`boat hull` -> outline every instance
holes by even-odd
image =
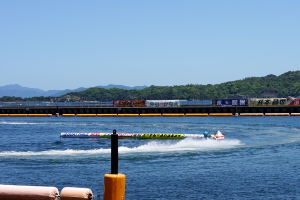
[[[127,138],[146,139],[183,139],[187,138],[196,139],[216,139],[215,135],[210,135],[206,137],[202,134],[174,134],[156,133],[117,133],[119,138],[122,139]],[[112,133],[62,133],[61,132],[60,137],[65,138],[111,138]],[[223,139],[225,139],[224,136]]]

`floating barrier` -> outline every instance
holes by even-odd
[[[158,113],[148,113],[136,114],[132,114],[126,113],[128,114],[123,114],[119,113],[121,114],[62,114],[63,117],[162,117],[160,116],[167,117],[185,117],[183,116],[189,117],[193,117],[210,116],[214,117],[214,116],[218,117],[227,116],[300,116],[300,113],[249,113],[234,113],[236,114],[228,113],[213,113],[207,114],[209,113],[185,113],[187,114],[181,113],[162,113],[164,114]],[[0,114],[0,117],[51,117],[54,115],[50,114]],[[57,117],[61,116],[60,115],[59,113],[55,113],[56,118]]]
[[[288,113],[265,113],[265,116],[290,116],[290,114]]]
[[[291,113],[291,116],[300,116],[300,113]]]
[[[13,117],[52,117],[52,114],[0,114],[0,117],[10,117],[8,116]]]
[[[137,117],[140,115],[138,114],[118,114],[118,116],[123,117]]]
[[[14,117],[27,117],[27,114],[9,114],[9,116]]]
[[[240,113],[240,116],[264,116],[264,114],[262,113]]]
[[[184,113],[163,113],[162,116],[171,117],[180,117],[184,116]]]
[[[32,186],[12,185],[0,185],[0,199],[7,200],[91,200],[93,199],[93,195],[92,191],[88,188],[84,188],[68,187],[62,188],[60,196],[58,189],[55,187],[43,186]]]
[[[19,200],[26,199],[31,200],[35,199],[42,200],[58,200],[59,194],[58,188],[54,187],[32,186],[28,186],[8,185],[0,185],[0,199],[7,200]]]
[[[98,117],[115,117],[118,115],[116,114],[97,114]]]
[[[206,134],[174,134],[168,133],[170,134],[158,133],[117,133],[119,138],[122,139],[127,138],[148,139],[182,139],[186,138],[199,139],[225,139],[224,135],[219,131],[214,135]],[[60,134],[60,137],[65,138],[111,138],[111,133],[69,133],[65,132]]]
[[[61,190],[60,199],[61,200],[91,200],[93,199],[93,195],[92,191],[88,188],[82,188],[70,187],[66,187]]]
[[[162,115],[159,113],[148,113],[146,114],[140,114],[141,117],[157,117]]]
[[[26,116],[31,117],[52,117],[52,114],[29,114]]]
[[[81,117],[96,117],[96,114],[76,114],[76,116]]]
[[[63,117],[75,117],[75,114],[62,114]]]
[[[184,115],[189,116],[208,116],[208,113],[187,113]]]
[[[232,116],[232,113],[210,113],[209,116]]]

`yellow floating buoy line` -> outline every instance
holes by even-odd
[[[151,113],[131,114],[127,113],[123,114],[112,113],[110,114],[61,114],[61,116],[65,117],[205,117],[209,116],[214,117],[219,117],[240,116],[300,116],[300,113],[234,113],[236,114],[230,113],[161,113]],[[0,114],[0,117],[51,117],[54,115],[50,114]],[[55,113],[56,118],[60,116],[60,114],[59,113]]]
[[[209,116],[233,116],[233,114],[231,113],[209,113],[211,114],[205,113],[164,113],[149,113],[133,114],[125,113],[120,113],[118,114],[62,114],[63,117],[185,117],[183,116],[190,117]]]
[[[52,117],[52,114],[0,114],[0,117]]]

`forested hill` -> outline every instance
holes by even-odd
[[[80,92],[71,92],[56,98],[52,97],[34,97],[30,98],[4,97],[0,98],[0,101],[4,102],[11,101],[87,101],[102,101],[125,100],[161,100],[165,99],[168,100],[177,99],[184,100],[207,99],[232,98],[232,96],[237,95],[243,98],[243,95],[248,95],[245,97],[268,97],[268,95],[284,98],[290,96],[299,96],[300,86],[300,71],[290,71],[278,76],[272,75],[268,75],[264,77],[250,77],[239,80],[213,85],[210,84],[206,85],[193,84],[169,86],[155,86],[153,85],[140,90],[136,89],[129,90],[116,88],[107,89],[94,87]]]
[[[65,95],[61,96],[61,100],[78,101],[86,100],[93,101],[131,100],[137,100],[144,99],[148,100],[167,99],[169,100],[174,99],[188,100],[197,99],[205,99],[228,98],[234,94],[261,97],[261,95],[272,94],[278,97],[299,96],[300,86],[300,71],[291,71],[278,76],[272,75],[268,75],[264,77],[249,77],[244,79],[213,85],[202,85],[194,84],[170,86],[151,86],[141,90],[127,90],[115,88],[110,89],[92,88],[79,92],[69,93]]]

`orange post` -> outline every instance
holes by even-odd
[[[119,173],[117,174],[105,174],[104,177],[104,200],[124,200],[125,198],[125,192],[126,176],[123,174]]]
[[[126,177],[124,174],[118,173],[118,135],[115,130],[113,130],[113,134],[111,136],[111,173],[109,174],[105,174],[104,177],[104,200],[124,200],[125,198],[125,187]]]

